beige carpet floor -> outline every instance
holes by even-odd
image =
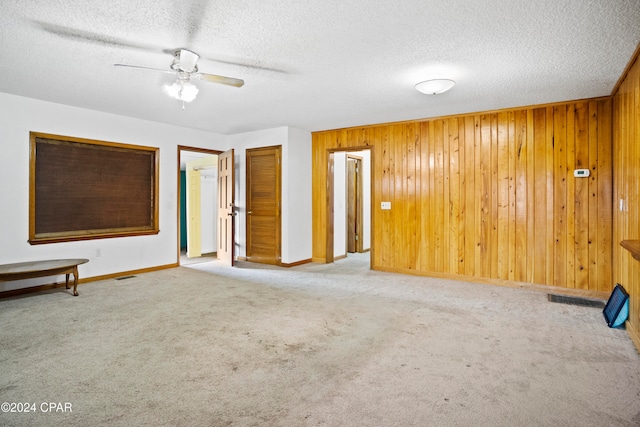
[[[351,256],[332,265],[309,264],[288,269],[243,263],[234,268],[220,266],[216,261],[144,274],[124,280],[106,280],[80,285],[78,298],[60,289],[0,300],[0,402],[16,403],[12,409],[36,408],[33,412],[0,412],[0,426],[553,426],[640,426],[640,358],[625,330],[607,328],[600,309],[549,302],[543,292],[369,271],[366,256]]]

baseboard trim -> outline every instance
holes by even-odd
[[[164,265],[146,268],[95,276],[83,278],[79,278],[78,285],[91,282],[110,279],[119,277],[145,273],[178,267],[179,263],[173,263]],[[28,287],[5,291],[0,292],[0,298],[6,298],[48,290],[64,287],[66,286],[66,282],[53,282],[55,283]]]
[[[371,265],[373,270],[414,275],[437,278],[499,286],[533,290],[548,293],[552,293],[561,295],[576,296],[607,301],[609,297],[609,292],[594,291],[553,286],[514,281],[503,279],[482,278],[480,277],[430,272],[418,271],[410,269],[402,269],[379,267]]]
[[[173,263],[164,265],[146,268],[114,273],[98,276],[94,276],[79,280],[79,283],[84,283],[115,278],[119,277],[145,273],[167,269],[179,267],[179,263]]]
[[[311,258],[308,259],[302,260],[291,263],[281,263],[280,265],[283,267],[288,267],[286,268],[293,267],[309,263],[313,262]]]
[[[308,259],[302,260],[291,263],[283,263],[281,262],[277,264],[270,264],[272,265],[276,265],[287,268],[296,266],[308,263],[315,262],[310,258]],[[259,261],[252,261],[250,260],[246,257],[237,257],[236,260],[239,261],[253,262],[258,263],[262,263]],[[267,263],[265,264],[269,264],[271,263]]]

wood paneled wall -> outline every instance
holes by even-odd
[[[328,151],[372,148],[372,269],[470,279],[525,282],[608,293],[612,288],[612,100],[607,98],[416,121],[319,132],[313,133],[313,256],[315,261],[326,260]],[[573,178],[574,168],[587,168],[592,172],[589,178]],[[380,210],[381,201],[391,201],[392,210]]]
[[[614,96],[614,124],[613,128],[614,142],[614,169],[615,173],[614,202],[615,209],[614,220],[614,281],[623,285],[630,295],[630,311],[627,329],[636,346],[640,351],[640,262],[632,258],[629,252],[620,246],[619,242],[623,240],[640,240],[640,63],[637,52],[635,61],[628,71]],[[624,203],[620,211],[620,199]]]

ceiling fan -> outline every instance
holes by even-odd
[[[199,91],[197,87],[190,81],[192,77],[197,79],[236,87],[240,87],[244,85],[244,81],[241,79],[198,72],[197,62],[200,56],[194,52],[187,49],[180,49],[175,51],[173,61],[168,70],[133,65],[121,64],[114,64],[115,66],[132,68],[155,71],[177,75],[176,81],[173,84],[165,86],[165,91],[172,97],[182,102],[184,110],[184,103],[193,101]]]

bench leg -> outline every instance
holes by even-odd
[[[77,291],[78,279],[78,267],[76,264],[73,269],[74,281],[73,285],[74,285],[73,291],[73,295],[76,296],[78,296],[79,295]]]
[[[74,297],[79,295],[77,291],[78,279],[78,267],[74,265],[73,270],[74,279],[73,286],[73,293]],[[66,289],[69,289],[69,277],[71,273],[67,273],[66,276]]]

